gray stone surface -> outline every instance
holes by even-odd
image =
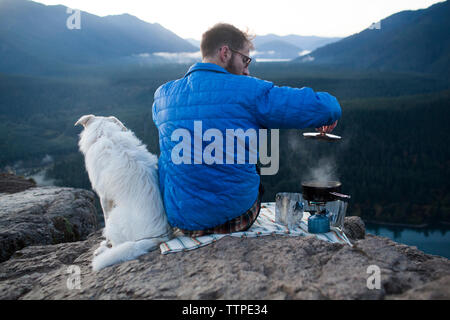
[[[348,216],[350,217],[346,217],[344,221],[344,225],[343,229],[345,233],[348,238],[356,240],[365,238],[365,225],[363,221],[360,217],[354,216]]]
[[[49,244],[76,241],[86,239],[87,235],[98,229],[98,225],[94,203],[94,194],[90,191],[81,189],[50,187],[41,187],[37,188],[30,188],[24,191],[11,194],[0,194],[0,262],[9,259],[14,252],[30,245]]]
[[[33,187],[36,187],[36,182],[32,179],[27,179],[21,176],[14,175],[16,174],[0,172],[0,194],[5,193],[11,194],[12,193],[20,192]]]
[[[97,224],[93,193],[85,190],[68,188],[43,187],[31,188],[19,193],[0,195],[0,257],[0,299],[246,299],[250,300],[259,299],[450,299],[450,261],[445,258],[426,254],[416,248],[394,242],[386,238],[365,234],[364,224],[359,217],[347,217],[343,228],[355,246],[328,243],[312,237],[269,236],[245,239],[226,237],[208,246],[187,252],[163,255],[157,249],[134,260],[93,272],[90,265],[93,253],[103,239]],[[378,266],[380,273],[380,289],[368,289],[369,278],[374,274],[368,271],[369,266]],[[80,270],[80,288],[70,288],[67,284],[77,284],[73,280],[76,275],[68,271]]]
[[[101,232],[97,231],[86,240],[72,243],[42,246],[30,246],[19,251],[10,259],[0,264],[0,299],[431,299],[450,299],[450,261],[443,257],[428,255],[412,247],[396,243],[386,238],[368,235],[363,239],[354,241],[355,246],[332,244],[310,237],[271,236],[244,239],[226,237],[208,246],[187,252],[163,255],[157,249],[134,260],[93,272],[90,266],[93,251],[102,239]],[[380,267],[380,289],[367,289],[368,276],[367,269],[371,264]],[[80,267],[80,289],[68,289],[67,282],[72,275],[67,272],[71,264]]]

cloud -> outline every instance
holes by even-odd
[[[201,60],[202,56],[200,51],[196,51],[198,52],[180,52],[176,53],[162,52],[153,53],[154,56],[161,57],[165,59],[172,61],[170,62],[175,62],[180,63],[196,61]]]
[[[315,58],[313,56],[307,55],[303,57],[301,61],[304,62],[311,62],[315,60]]]
[[[304,56],[309,54],[310,53],[312,52],[309,50],[304,50],[300,52],[299,51],[299,56]]]
[[[147,53],[143,53],[139,54],[136,54],[135,56],[143,58],[147,58],[151,56],[151,54]]]

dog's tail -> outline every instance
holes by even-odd
[[[107,249],[98,255],[93,258],[92,264],[93,271],[97,271],[104,268],[118,263],[135,259],[140,256],[148,252],[156,249],[161,242],[168,240],[168,238],[164,237],[162,238],[143,239],[136,241],[128,241],[113,247]]]

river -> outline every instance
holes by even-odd
[[[412,246],[415,246],[420,250],[426,253],[434,255],[439,255],[450,259],[450,226],[444,225],[420,228],[414,228],[386,225],[382,225],[371,223],[366,223],[366,233],[389,238],[397,242]]]

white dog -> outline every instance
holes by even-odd
[[[91,115],[84,115],[74,125],[82,124],[84,128],[80,135],[79,147],[85,158],[85,165],[93,189],[99,196],[105,219],[105,226],[103,233],[106,239],[94,253],[92,266],[95,271],[120,262],[134,259],[143,254],[158,247],[160,243],[169,240],[172,236],[171,229],[167,220],[159,187],[157,163],[157,157],[148,152],[145,145],[115,117],[102,117]]]

